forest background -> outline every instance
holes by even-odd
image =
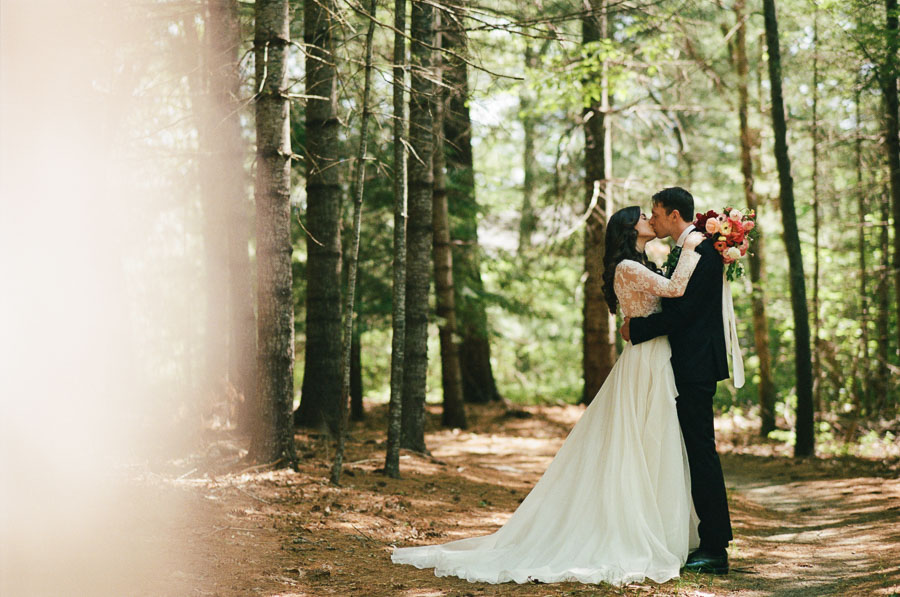
[[[3,293],[3,450],[6,535],[24,547],[19,560],[4,552],[4,569],[30,565],[37,578],[47,537],[67,528],[68,539],[49,542],[53,550],[88,552],[78,529],[105,528],[119,503],[110,471],[161,470],[200,446],[210,430],[242,433],[241,465],[298,466],[293,423],[331,439],[343,437],[343,405],[355,421],[382,403],[391,403],[383,455],[388,474],[399,474],[399,448],[423,452],[426,424],[462,428],[479,403],[544,404],[589,402],[623,346],[598,290],[604,226],[612,210],[635,203],[648,212],[652,193],[675,184],[691,190],[699,212],[731,206],[755,210],[762,238],[747,261],[748,275],[732,284],[748,381],[742,389],[722,381],[715,398],[719,414],[751,421],[765,441],[789,444],[797,456],[844,454],[897,458],[900,384],[900,138],[897,132],[897,2],[784,0],[757,3],[691,0],[473,3],[229,0],[5,2],[0,3],[3,265],[11,292]],[[648,254],[660,264],[669,245],[655,242]]]
[[[802,430],[799,453],[812,454],[814,433],[829,450],[847,451],[856,440],[892,442],[895,432],[888,423],[897,411],[898,363],[896,212],[898,183],[891,178],[893,106],[889,91],[896,86],[894,5],[871,2],[783,2],[772,34],[781,50],[773,61],[764,15],[776,6],[715,2],[595,2],[576,6],[565,3],[426,4],[408,35],[409,139],[394,136],[398,114],[392,88],[398,60],[396,7],[375,5],[371,87],[364,101],[368,7],[324,2],[287,7],[291,42],[284,55],[291,149],[290,192],[295,363],[292,407],[297,423],[338,429],[340,341],[337,320],[346,316],[347,277],[352,259],[353,197],[361,193],[360,253],[350,365],[355,417],[361,416],[361,397],[384,402],[391,396],[392,278],[398,249],[394,237],[398,137],[410,148],[410,195],[418,184],[433,185],[436,207],[440,190],[434,176],[412,173],[423,149],[415,146],[420,97],[445,103],[440,143],[446,190],[457,328],[449,332],[459,347],[462,393],[467,403],[499,399],[528,403],[590,401],[621,347],[597,287],[605,219],[618,207],[636,204],[649,211],[651,194],[665,186],[682,185],[694,193],[698,212],[730,206],[756,210],[763,240],[754,247],[746,277],[732,284],[749,381],[741,390],[721,383],[716,408],[759,415],[762,435],[793,443],[796,426]],[[254,157],[251,103],[260,75],[253,76],[254,4],[238,3],[230,13],[210,11],[201,4],[169,3],[172,13],[159,15],[159,38],[164,48],[194,47],[201,59],[182,58],[179,106],[185,119],[173,141],[184,153],[183,172],[202,165],[203,139],[196,137],[198,95],[218,93],[202,58],[216,18],[234,18],[238,76],[232,97],[241,116],[245,175],[233,178],[249,200],[261,153]],[[193,241],[178,261],[198,283],[195,294],[165,297],[167,303],[194,321],[183,338],[185,354],[168,381],[192,396],[227,363],[228,335],[214,300],[200,301],[201,281],[216,280],[217,257],[209,236],[222,228],[202,187],[179,187],[180,233]],[[427,350],[406,364],[427,371],[426,388],[400,392],[437,403],[447,400],[446,357],[437,333],[447,322],[438,279],[427,310],[405,315],[406,323],[428,317]],[[414,269],[430,242],[408,249],[409,280],[430,275],[431,265]],[[368,169],[360,176],[358,152],[366,101],[372,120],[366,132]],[[781,166],[774,101],[786,116]],[[327,246],[324,270],[314,263],[319,240]],[[660,243],[647,251],[660,264],[669,247]],[[230,381],[253,404],[231,362]],[[445,260],[435,235],[434,260]],[[418,225],[410,206],[409,236]]]

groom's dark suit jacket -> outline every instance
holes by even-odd
[[[696,248],[701,257],[682,297],[662,298],[662,311],[649,316],[630,320],[630,334],[632,343],[637,344],[662,335],[668,335],[672,353],[671,361],[677,382],[720,381],[729,377],[722,311],[723,264],[721,256],[714,248],[712,239],[707,239]]]

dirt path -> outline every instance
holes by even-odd
[[[580,406],[530,407],[511,413],[494,404],[471,411],[471,431],[433,430],[427,437],[432,457],[403,454],[403,480],[390,480],[377,472],[383,457],[383,412],[375,408],[366,424],[354,428],[343,488],[328,485],[329,443],[313,435],[298,435],[302,470],[196,476],[228,462],[223,455],[240,447],[234,440],[219,440],[210,461],[181,465],[201,471],[177,480],[173,474],[164,484],[183,502],[182,515],[160,522],[160,541],[166,528],[176,534],[181,545],[179,565],[151,591],[155,595],[377,596],[616,595],[900,595],[900,483],[897,464],[844,458],[803,462],[766,454],[765,446],[747,450],[748,438],[722,440],[723,459],[736,538],[730,550],[733,572],[723,577],[689,574],[664,584],[634,584],[621,588],[566,583],[549,585],[473,584],[454,578],[436,578],[431,571],[390,564],[390,546],[429,544],[491,532],[501,525],[533,486],[582,412]]]
[[[751,576],[759,576],[761,588],[786,595],[890,595],[900,592],[900,483],[895,474],[887,476],[869,463],[842,461],[796,464],[789,460],[756,457],[744,454],[726,454],[724,461],[732,507],[736,514],[736,540],[732,556],[741,571],[733,587],[755,588]]]

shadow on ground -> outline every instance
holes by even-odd
[[[299,432],[296,439],[302,458],[300,471],[213,472],[213,467],[166,481],[171,490],[191,495],[192,512],[179,518],[188,556],[176,575],[161,580],[153,594],[318,596],[331,595],[352,596],[581,595],[890,595],[900,593],[900,484],[897,464],[849,458],[799,461],[784,457],[733,452],[722,454],[736,538],[730,550],[733,572],[726,576],[687,575],[664,584],[633,584],[621,588],[564,583],[549,585],[489,585],[433,576],[433,572],[390,563],[391,546],[424,545],[488,533],[502,525],[539,477],[584,409],[577,406],[521,406],[511,413],[501,404],[470,408],[470,430],[440,430],[436,411],[430,413],[427,441],[431,456],[403,452],[401,479],[388,479],[377,470],[383,465],[385,417],[384,407],[369,408],[367,421],[353,426],[341,488],[327,484],[332,446],[326,438]]]

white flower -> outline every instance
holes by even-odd
[[[731,260],[736,260],[741,257],[741,253],[739,247],[732,246],[727,249],[724,253],[725,257]]]
[[[728,216],[731,220],[740,222],[742,220],[743,216],[742,212],[740,210],[736,209],[732,209],[729,214]]]

